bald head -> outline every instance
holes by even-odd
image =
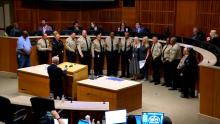
[[[55,65],[59,64],[59,57],[58,56],[54,56],[53,58],[52,56],[52,64],[56,64]]]

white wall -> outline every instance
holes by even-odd
[[[11,12],[10,1],[7,1],[3,2],[0,0],[0,29],[4,28],[11,24]],[[0,30],[0,35],[4,35],[4,30]]]

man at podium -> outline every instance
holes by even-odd
[[[52,59],[52,64],[49,66],[48,66],[47,70],[49,75],[50,83],[50,97],[55,98],[53,99],[58,99],[57,97],[61,98],[60,99],[64,97],[63,94],[63,90],[62,77],[65,76],[66,76],[67,72],[67,67],[63,68],[65,69],[63,70],[57,66],[59,63],[59,58],[58,56],[54,56]]]

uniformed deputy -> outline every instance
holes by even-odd
[[[181,58],[181,49],[179,45],[179,44],[176,43],[176,37],[172,37],[170,41],[170,43],[172,46],[170,50],[170,52],[169,61],[171,66],[169,72],[170,70],[171,76],[172,89],[171,87],[169,90],[176,90],[177,88],[177,84],[178,76],[177,67],[179,62]]]
[[[49,51],[53,50],[52,49],[49,43],[48,37],[46,33],[45,32],[42,36],[42,38],[37,41],[37,49],[39,64],[47,64],[48,62]]]
[[[63,43],[60,39],[60,34],[56,34],[54,38],[53,37],[52,46],[52,56],[58,56],[59,58],[59,63],[62,63],[63,61],[64,47]]]
[[[100,33],[96,35],[96,39],[93,42],[91,47],[92,51],[92,56],[94,59],[94,71],[96,76],[104,75],[103,74],[103,69],[104,59],[105,43],[103,39],[101,39],[101,33]]]
[[[161,85],[163,86],[167,86],[167,87],[171,86],[171,80],[170,65],[169,58],[170,54],[170,50],[172,46],[170,44],[170,38],[167,38],[166,43],[163,47],[161,56],[161,60],[163,64],[164,74],[164,79],[165,83]]]
[[[82,31],[82,36],[81,36],[77,39],[78,43],[78,49],[80,56],[80,60],[81,64],[88,65],[88,74],[90,74],[91,64],[91,41],[90,37],[87,36],[87,31],[85,30]]]
[[[107,59],[107,74],[108,76],[111,75],[117,76],[118,66],[118,60],[119,44],[119,39],[115,37],[115,33],[114,32],[110,32],[110,36],[109,36],[105,39],[105,43]]]
[[[152,43],[153,43],[151,48],[152,58],[153,58],[152,63],[153,76],[153,80],[150,82],[154,82],[155,86],[156,85],[160,84],[160,71],[161,61],[162,45],[158,42],[158,38],[154,36],[152,39]]]
[[[66,40],[65,47],[66,45],[66,52],[67,60],[68,62],[72,62],[75,63],[76,61],[76,57],[77,43],[76,33],[74,31]]]
[[[127,73],[126,77],[128,78],[130,76],[129,73],[129,59],[131,59],[132,52],[131,47],[133,41],[132,40],[129,35],[129,32],[126,31],[124,34],[124,36],[121,40],[120,43],[121,59],[121,69],[122,73],[121,77],[125,77],[125,73]]]

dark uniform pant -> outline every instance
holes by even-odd
[[[177,70],[177,67],[180,61],[181,60],[176,59],[178,60],[174,60],[174,61],[170,63],[171,69],[170,67],[171,77],[171,81],[172,87],[173,89],[177,89],[177,87],[179,87],[178,81],[179,79],[179,74]]]
[[[164,62],[163,64],[164,74],[164,78],[166,86],[171,86],[171,76],[172,76],[170,72],[171,66],[170,62]]]
[[[122,77],[126,76],[125,75],[125,73],[127,73],[126,77],[127,77],[131,76],[129,74],[129,55],[130,57],[129,53],[132,54],[129,52],[122,52],[121,57],[121,65]]]
[[[100,52],[95,52],[94,65],[94,69],[95,75],[103,75],[103,70],[104,58],[104,54]]]
[[[48,56],[49,56],[47,51],[38,51],[38,56],[39,64],[47,64],[48,62]]]
[[[152,63],[153,77],[153,81],[156,83],[160,83],[160,73],[161,61],[160,57],[155,58],[153,61],[152,59]]]
[[[111,75],[117,76],[118,66],[118,52],[116,51],[112,52],[107,52],[107,74],[108,76]]]
[[[89,51],[82,51],[84,57],[82,58],[80,58],[81,65],[82,64],[89,66],[88,67],[88,74],[90,74],[91,64],[91,55]]]
[[[70,62],[71,62],[75,63],[76,61],[76,56],[75,52],[73,52],[66,50],[67,61]]]

